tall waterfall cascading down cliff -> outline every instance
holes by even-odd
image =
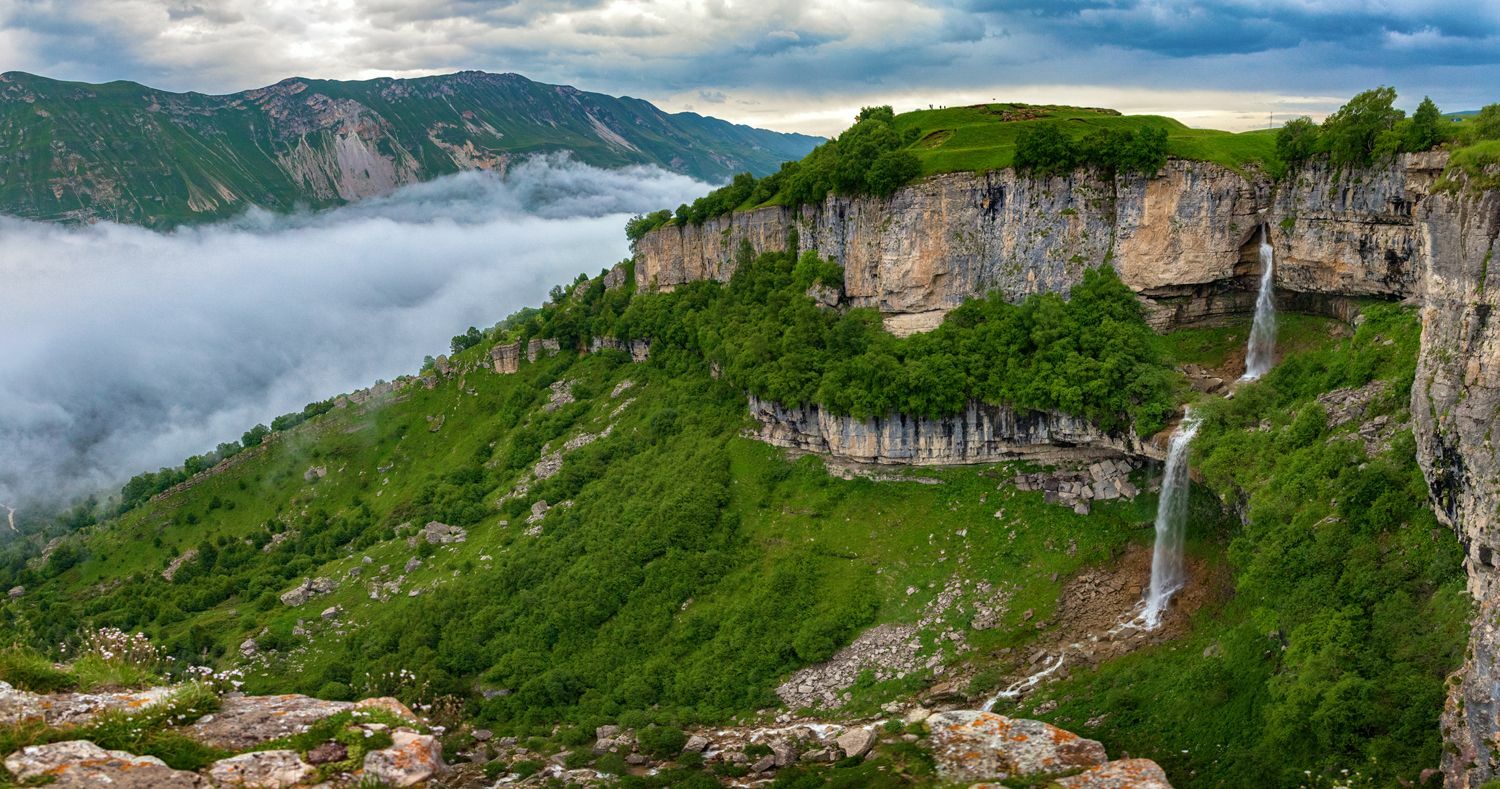
[[[1201,420],[1188,409],[1170,439],[1155,523],[1155,535],[1150,582],[1144,608],[1139,618],[1142,625],[1149,630],[1158,627],[1171,597],[1182,588],[1185,580],[1183,552],[1190,481],[1187,462],[1189,445],[1198,430]]]
[[[1246,368],[1241,380],[1253,381],[1265,374],[1272,366],[1276,329],[1276,320],[1274,300],[1274,250],[1268,240],[1265,226],[1262,224],[1259,248],[1259,261],[1262,268],[1252,326],[1247,347]]]

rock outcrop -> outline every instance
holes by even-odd
[[[664,226],[636,244],[637,281],[647,290],[667,290],[698,279],[728,280],[746,243],[755,252],[783,250],[795,234],[798,252],[812,250],[844,266],[843,304],[880,309],[890,330],[900,333],[933,328],[949,310],[967,299],[997,290],[1013,301],[1040,292],[1064,292],[1079,281],[1085,268],[1108,261],[1147,302],[1154,322],[1163,327],[1248,311],[1253,303],[1259,232],[1266,227],[1278,251],[1277,288],[1289,300],[1306,293],[1312,306],[1352,296],[1406,297],[1421,283],[1417,263],[1422,241],[1413,212],[1446,162],[1443,153],[1407,154],[1388,166],[1338,172],[1314,165],[1279,183],[1256,171],[1239,172],[1206,162],[1171,161],[1153,178],[1130,174],[1108,179],[1086,170],[1049,178],[1032,178],[1009,170],[939,175],[911,184],[887,199],[830,197],[822,204],[798,208],[766,207],[718,217],[698,226]]]
[[[232,751],[240,751],[274,740],[302,733],[318,721],[354,707],[350,702],[327,701],[295,694],[276,696],[249,696],[231,694],[224,697],[219,711],[203,717],[184,729],[186,734],[208,745]]]
[[[1500,192],[1437,194],[1422,204],[1419,243],[1424,271],[1421,349],[1412,396],[1412,412],[1418,453],[1439,519],[1456,529],[1464,549],[1469,591],[1477,602],[1467,661],[1452,685],[1443,721],[1446,738],[1443,766],[1449,787],[1477,787],[1500,775],[1500,624],[1500,518],[1500,460],[1492,433],[1500,403],[1500,327],[1494,319],[1500,296],[1488,283],[1500,236]]]
[[[283,789],[297,786],[313,776],[316,769],[302,760],[295,750],[269,750],[246,753],[216,761],[209,769],[208,773],[215,786],[226,787],[253,787],[257,789]]]
[[[926,722],[932,738],[931,748],[939,776],[950,782],[1000,781],[1060,775],[1107,764],[1107,754],[1102,744],[1039,721],[1010,718],[993,713],[965,710],[934,713]]]
[[[19,781],[44,781],[50,786],[67,788],[109,786],[121,789],[189,789],[203,785],[200,778],[194,773],[172,769],[159,759],[151,756],[138,756],[122,751],[104,749],[90,741],[73,740],[40,745],[28,746],[6,757],[4,761],[5,768]]]
[[[131,712],[165,700],[173,690],[168,687],[158,687],[132,691],[85,693],[38,694],[18,689],[5,682],[0,682],[0,721],[14,722],[25,720],[35,720],[49,726],[58,727],[87,725],[104,712],[113,711]]]
[[[814,405],[788,407],[751,396],[749,400],[750,413],[759,424],[754,437],[776,446],[822,454],[843,460],[867,464],[944,465],[1000,462],[1024,457],[1039,461],[1073,460],[1090,457],[1102,459],[1128,455],[1155,454],[1155,450],[1131,434],[1105,433],[1083,418],[1059,413],[1018,413],[1006,408],[972,402],[963,413],[950,417],[934,419],[897,414],[866,419],[831,414]]]

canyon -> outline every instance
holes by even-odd
[[[1463,176],[1445,177],[1446,153],[1401,154],[1385,166],[1337,170],[1316,161],[1279,179],[1255,170],[1237,171],[1210,163],[1173,160],[1153,176],[1102,176],[1086,169],[1055,177],[1031,177],[1012,170],[938,175],[915,182],[886,199],[831,197],[818,205],[762,207],[724,215],[697,226],[668,225],[644,236],[636,245],[636,276],[642,290],[667,291],[696,280],[728,281],[747,251],[813,251],[844,266],[844,283],[831,305],[877,309],[889,331],[902,335],[937,327],[946,313],[968,299],[996,293],[1013,302],[1035,293],[1067,291],[1087,268],[1107,261],[1139,296],[1154,327],[1163,331],[1247,315],[1254,307],[1262,231],[1275,251],[1275,299],[1279,308],[1356,321],[1361,299],[1400,300],[1421,309],[1422,336],[1411,406],[1418,455],[1439,520],[1456,530],[1465,548],[1469,590],[1476,602],[1467,662],[1452,679],[1444,719],[1444,773],[1449,787],[1478,787],[1500,773],[1500,576],[1500,531],[1496,527],[1500,472],[1490,429],[1500,409],[1500,330],[1491,319],[1498,300],[1486,281],[1500,232],[1500,191],[1470,187]],[[973,403],[965,414],[942,420],[921,420],[895,414],[870,421],[821,413],[813,406],[750,400],[760,439],[779,445],[872,464],[978,462],[1077,447],[1103,454],[1139,452],[1148,443],[1131,436],[1106,436],[1045,414],[1023,418]]]

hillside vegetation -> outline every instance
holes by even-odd
[[[1245,338],[1243,325],[1152,338],[1107,270],[1095,271],[1069,302],[1045,296],[1019,306],[976,301],[951,314],[938,346],[882,336],[871,315],[820,311],[802,291],[839,273],[825,262],[773,253],[743,264],[729,284],[706,282],[650,297],[583,279],[477,341],[460,334],[455,355],[371,400],[315,409],[184,485],[53,542],[8,550],[1,583],[25,588],[0,606],[0,625],[32,648],[50,652],[92,627],[143,631],[181,661],[244,666],[246,690],[351,698],[392,693],[411,703],[457,705],[480,724],[519,736],[568,737],[609,721],[635,727],[756,719],[783,704],[775,691],[796,670],[827,659],[874,625],[909,627],[918,645],[905,672],[865,673],[838,694],[842,715],[868,713],[940,682],[975,704],[1027,669],[1023,656],[1062,637],[1064,588],[1082,572],[1107,572],[1151,544],[1154,495],[1096,503],[1087,516],[1012,484],[1020,463],[838,479],[815,457],[794,458],[744,437],[746,388],[788,398],[886,392],[893,400],[845,406],[946,410],[961,396],[1054,398],[1025,405],[1082,409],[1098,418],[1156,419],[1181,396],[1165,367],[1174,360],[1216,365]],[[1353,771],[1383,786],[1434,763],[1444,676],[1461,658],[1465,613],[1458,545],[1423,506],[1405,413],[1416,349],[1415,316],[1396,306],[1373,306],[1354,338],[1338,339],[1338,323],[1291,315],[1282,328],[1286,361],[1231,400],[1199,404],[1207,420],[1194,455],[1208,485],[1196,487],[1189,548],[1207,595],[1180,638],[1072,672],[1028,701],[1024,711],[1165,764],[1177,785],[1302,785]],[[491,342],[556,337],[565,351],[499,376],[487,367]],[[634,364],[624,351],[571,352],[597,333],[625,338],[653,336],[650,360]],[[1113,376],[1157,376],[1164,386],[1132,400]],[[1143,345],[1106,346],[1088,338],[1111,320],[1111,332]],[[1070,391],[1073,365],[1101,386]],[[1039,394],[1005,388],[1031,379],[1051,381]],[[871,368],[868,381],[837,372],[844,363]],[[1369,391],[1365,406],[1350,410],[1348,393]]]
[[[0,76],[0,212],[40,220],[110,220],[158,227],[235,215],[252,205],[278,211],[331,206],[408,183],[474,168],[502,171],[517,156],[565,151],[581,162],[606,168],[648,163],[715,183],[737,172],[770,173],[784,160],[800,158],[818,142],[817,138],[754,129],[691,113],[667,114],[647,102],[533,82],[519,75],[472,72],[404,80],[333,81],[292,78],[265,88],[220,96],[162,91],[125,81],[97,85],[54,80],[12,71]]]

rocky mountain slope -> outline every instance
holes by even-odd
[[[124,81],[97,85],[57,81],[17,71],[0,77],[0,213],[43,220],[113,221],[160,226],[233,215],[254,204],[274,210],[335,205],[448,173],[477,169],[501,172],[519,155],[566,151],[579,161],[607,168],[649,163],[711,182],[745,171],[765,173],[808,152],[818,139],[754,129],[691,113],[666,114],[647,102],[533,82],[519,75],[466,72],[428,78],[350,82],[291,78],[268,87],[221,96],[167,92]]]

